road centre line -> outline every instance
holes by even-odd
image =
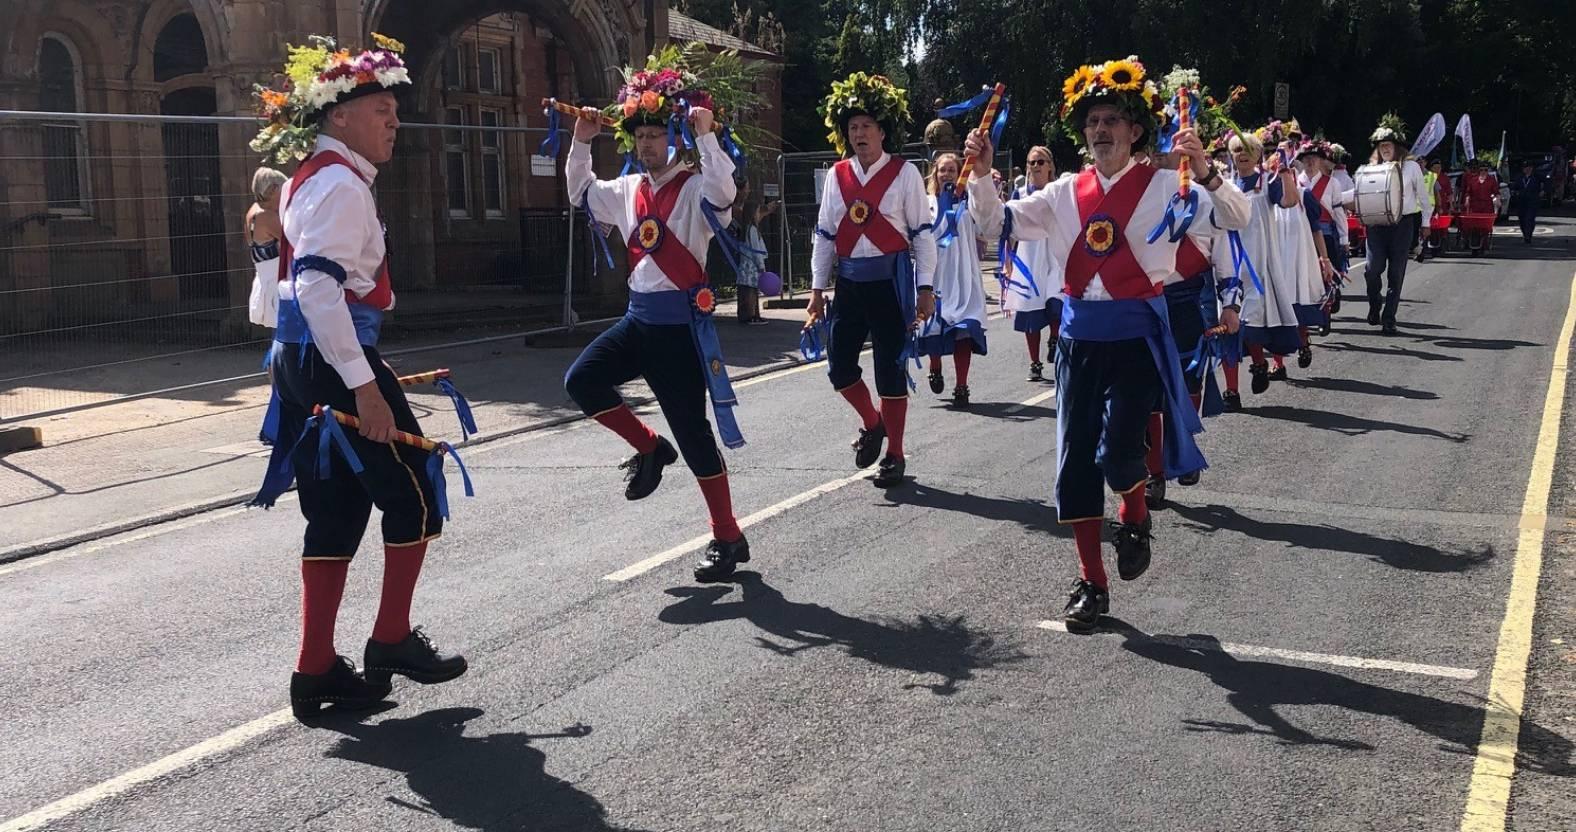
[[[1555,348],[1540,428],[1525,493],[1511,585],[1496,650],[1485,707],[1485,715],[1460,828],[1462,832],[1502,832],[1506,829],[1511,788],[1518,750],[1535,611],[1546,535],[1543,525],[1529,522],[1547,515],[1567,385],[1571,341],[1576,332],[1576,274],[1573,274],[1566,314]]]
[[[1005,412],[1009,414],[1014,414],[1055,397],[1056,392],[1054,389],[1032,397],[1025,401],[1006,408]]]
[[[1222,653],[1235,657],[1261,657],[1305,663],[1371,670],[1383,670],[1469,681],[1480,674],[1473,669],[1304,651],[1167,635],[1141,635],[1138,640],[1197,650]],[[1040,629],[1064,633],[1068,632],[1064,621],[1045,620],[1035,625]],[[1126,635],[1120,630],[1097,631],[1097,635]]]

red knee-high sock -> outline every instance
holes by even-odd
[[[333,665],[337,656],[334,640],[335,626],[350,564],[348,560],[302,560],[301,571],[303,581],[302,604],[302,636],[296,671],[309,674],[325,674]]]
[[[1299,325],[1298,328],[1299,337],[1301,346],[1306,347],[1309,345],[1309,327],[1303,325]]]
[[[1227,390],[1234,392],[1238,391],[1239,377],[1239,364],[1225,364],[1223,368],[1226,385]]]
[[[1190,394],[1190,399],[1192,403],[1194,411],[1197,412],[1201,409],[1203,396],[1201,392],[1198,394]]]
[[[1108,580],[1103,564],[1101,546],[1101,522],[1098,518],[1072,522],[1076,549],[1080,566],[1080,577],[1103,588],[1108,587]]]
[[[1121,503],[1118,513],[1119,521],[1125,523],[1141,523],[1150,515],[1145,498],[1145,488],[1141,484],[1121,496]]]
[[[1276,369],[1280,369],[1284,367],[1284,356],[1278,355],[1273,355],[1273,363]]]
[[[862,380],[855,383],[839,391],[848,402],[852,405],[862,422],[862,427],[866,429],[873,428],[881,420],[881,416],[874,405],[868,388]]]
[[[705,500],[710,518],[710,524],[714,538],[724,542],[736,542],[743,534],[737,523],[732,509],[730,488],[726,471],[711,477],[697,478],[698,484]]]
[[[1149,447],[1146,456],[1146,462],[1148,470],[1151,475],[1160,475],[1163,471],[1163,418],[1161,413],[1151,413],[1148,421],[1147,434]]]
[[[880,418],[885,427],[888,445],[887,455],[899,459],[905,459],[903,441],[908,400],[906,396],[882,398]]]
[[[1026,332],[1026,341],[1031,363],[1040,363],[1040,359],[1039,354],[1041,342],[1041,335],[1039,331]]]
[[[385,563],[379,611],[371,636],[373,640],[386,644],[397,644],[411,633],[410,611],[413,597],[427,549],[427,542],[405,546],[385,546]]]
[[[645,454],[651,453],[656,448],[658,436],[654,431],[635,415],[627,404],[621,404],[615,408],[596,414],[593,418],[629,443],[638,453]]]
[[[954,357],[957,376],[956,386],[967,387],[968,375],[972,354],[972,341],[966,339],[957,341],[954,348]]]
[[[942,369],[941,355],[933,355],[929,357],[929,371],[932,373],[939,373]]]
[[[1256,344],[1252,344],[1248,346],[1252,363],[1258,365],[1266,363],[1265,351],[1262,345]]]

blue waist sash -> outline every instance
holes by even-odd
[[[710,396],[719,434],[727,448],[737,448],[746,444],[732,410],[738,401],[729,379],[711,309],[702,309],[696,298],[704,292],[707,296],[707,307],[714,303],[710,287],[703,285],[687,290],[673,290],[654,292],[631,292],[627,315],[646,325],[684,325],[689,327],[695,347],[700,358],[704,377]]]
[[[855,282],[865,283],[892,280],[896,277],[896,271],[899,261],[910,259],[906,251],[901,253],[857,258],[839,258],[837,265],[837,276]]]
[[[313,343],[311,333],[298,302],[292,298],[280,300],[275,338],[276,342],[285,344],[296,343],[302,345]],[[364,303],[348,303],[348,308],[356,330],[358,342],[364,346],[377,347],[384,315],[383,311]]]
[[[1165,434],[1163,446],[1166,478],[1174,478],[1206,468],[1207,464],[1193,437],[1203,431],[1203,426],[1190,401],[1170,327],[1167,305],[1164,296],[1140,300],[1088,301],[1069,297],[1063,304],[1061,332],[1064,337],[1077,341],[1111,342],[1141,338],[1146,341],[1166,395],[1166,417],[1163,421]]]

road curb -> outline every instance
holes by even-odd
[[[0,564],[7,564],[47,554],[68,548],[214,511],[244,505],[255,495],[251,489],[211,499],[100,526],[69,534],[0,549]],[[476,438],[458,447],[476,447],[511,437],[588,420],[587,415],[575,413],[519,426]],[[809,363],[798,357],[792,357],[730,377],[734,381],[741,381],[791,369]],[[632,407],[640,407],[654,403],[654,397],[627,400]]]

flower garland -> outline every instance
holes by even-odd
[[[376,48],[353,55],[350,50],[340,48],[332,36],[312,35],[307,46],[290,45],[282,76],[282,88],[254,85],[259,116],[266,124],[248,146],[275,164],[286,164],[306,158],[314,149],[319,128],[318,117],[323,110],[360,86],[375,83],[384,89],[411,83],[408,70],[401,56],[405,48],[399,41],[374,33]]]
[[[899,153],[906,142],[906,128],[911,122],[907,91],[897,87],[886,76],[855,72],[842,81],[833,81],[830,93],[819,108],[828,131],[827,139],[841,156],[849,153],[844,131],[848,120],[855,115],[868,115],[878,123],[886,133],[884,148],[888,153]]]
[[[1157,120],[1166,105],[1155,82],[1148,77],[1144,66],[1135,55],[1101,64],[1080,66],[1065,81],[1063,86],[1064,102],[1060,110],[1060,119],[1064,133],[1080,146],[1085,142],[1082,114],[1095,104],[1108,104],[1118,107],[1145,130],[1144,142],[1152,141]]]
[[[1406,142],[1407,127],[1404,121],[1395,112],[1388,112],[1382,116],[1377,127],[1370,137],[1371,141],[1376,144],[1387,141],[1394,142],[1400,144]]]
[[[623,80],[613,103],[604,108],[604,114],[618,121],[615,133],[621,154],[632,152],[634,145],[634,130],[641,126],[668,126],[691,109],[698,107],[713,111],[720,126],[726,118],[764,107],[764,102],[753,89],[762,76],[762,69],[758,64],[741,59],[735,49],[713,54],[704,44],[691,43],[683,46],[671,45],[648,57],[644,68],[625,67],[622,71]]]

